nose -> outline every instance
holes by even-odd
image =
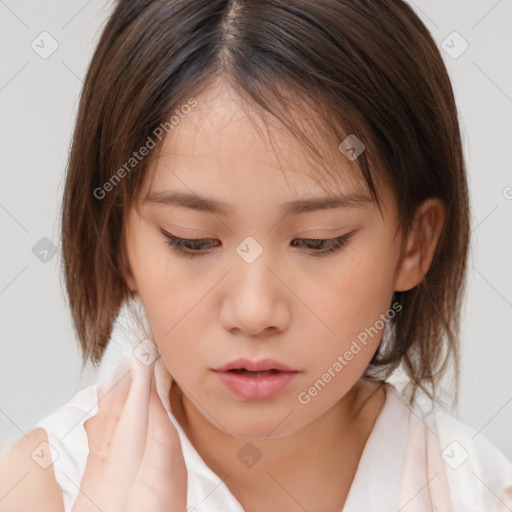
[[[249,263],[242,261],[236,264],[234,269],[229,274],[226,280],[222,291],[223,295],[220,313],[220,321],[226,330],[234,334],[263,338],[275,335],[286,329],[290,321],[289,306],[287,302],[289,295],[288,289],[283,283],[284,279],[279,277],[277,272],[268,265],[268,260],[264,257],[265,251],[256,261]]]

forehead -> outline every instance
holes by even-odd
[[[197,105],[179,119],[165,138],[158,156],[149,170],[142,198],[162,196],[163,192],[171,190],[190,195],[215,196],[220,203],[224,197],[233,203],[233,195],[240,195],[250,187],[253,193],[268,202],[288,203],[302,196],[321,196],[343,193],[352,195],[353,203],[369,196],[366,184],[360,176],[356,163],[348,160],[338,149],[337,143],[321,136],[312,126],[319,122],[306,108],[298,119],[299,125],[319,155],[314,155],[272,115],[253,108],[241,100],[233,90],[223,84],[217,84],[196,97]],[[308,205],[302,205],[306,212]]]

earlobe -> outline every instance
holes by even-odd
[[[132,273],[128,263],[126,262],[124,258],[122,258],[121,267],[121,272],[127,286],[131,292],[136,292],[137,290],[135,279]]]
[[[135,282],[135,280],[133,276],[130,271],[130,273],[123,273],[125,280],[126,283],[130,291],[135,293],[136,291],[137,293],[137,288]]]
[[[121,267],[121,273],[124,279],[127,286],[131,292],[137,292],[137,288],[135,279],[131,270],[127,255],[126,248],[126,244],[121,250],[121,259],[120,263]]]
[[[443,202],[437,198],[429,198],[422,203],[417,209],[412,228],[407,238],[406,247],[395,284],[395,291],[406,291],[412,289],[421,282],[430,268],[444,223],[445,215],[445,210]]]

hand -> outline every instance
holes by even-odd
[[[135,361],[133,366],[124,370],[124,375],[119,373],[105,385],[98,388],[98,413],[85,422],[89,445],[89,452],[78,495],[71,512],[145,512],[185,512],[187,500],[187,473],[178,432],[170,420],[156,390],[154,371],[154,364],[147,366]]]

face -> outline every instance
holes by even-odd
[[[295,431],[329,410],[358,382],[379,344],[386,318],[399,312],[389,310],[399,274],[400,238],[396,236],[397,218],[390,189],[381,188],[383,216],[343,154],[320,140],[324,153],[340,171],[340,182],[330,193],[365,196],[369,200],[334,208],[291,210],[291,203],[327,196],[327,192],[317,184],[318,176],[296,139],[267,119],[275,149],[266,137],[263,123],[258,131],[229,89],[212,89],[197,98],[197,105],[168,135],[159,157],[141,190],[139,209],[132,208],[126,220],[126,246],[129,265],[127,284],[140,296],[163,361],[191,407],[196,407],[209,422],[239,438],[279,437]],[[255,377],[232,377],[212,370],[240,358],[256,361],[271,359],[297,371],[266,376],[266,383],[258,385]],[[193,196],[183,204],[169,199],[173,193]],[[219,209],[196,198],[225,204]],[[172,237],[188,240],[177,245]],[[242,378],[247,384],[235,384]]]

